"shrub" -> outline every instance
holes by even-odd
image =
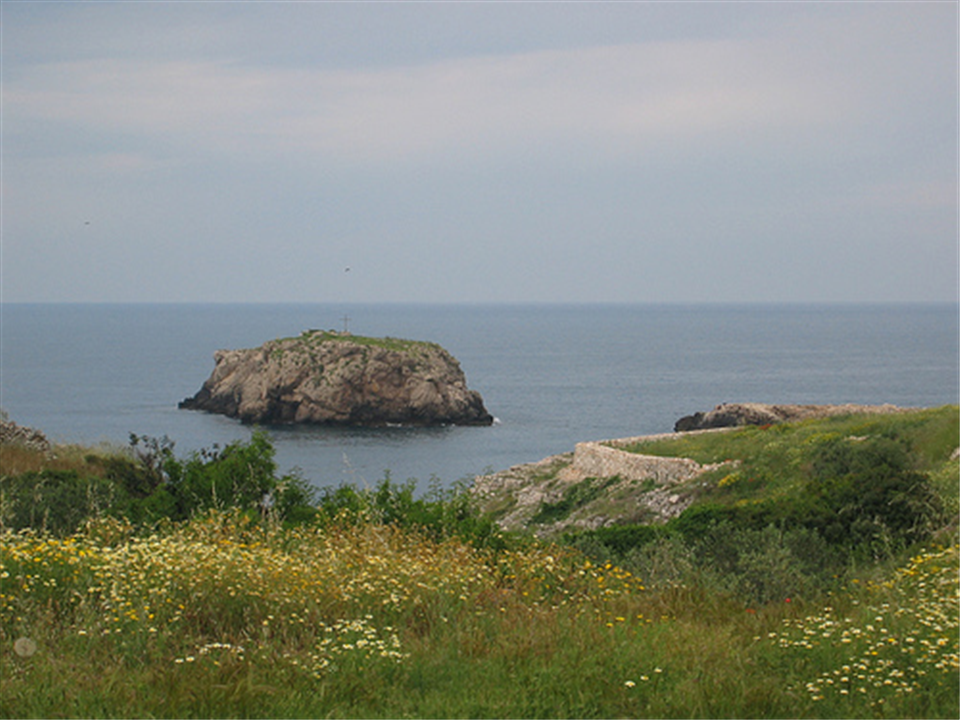
[[[928,476],[911,469],[909,454],[903,444],[892,438],[880,437],[858,441],[847,439],[834,439],[819,446],[812,456],[812,477],[803,490],[808,503],[794,507],[793,515],[804,510],[806,517],[795,517],[795,522],[817,529],[829,543],[849,546],[861,553],[866,552],[875,557],[887,556],[891,547],[901,548],[926,539],[943,517],[943,506]]]
[[[435,482],[424,496],[416,497],[416,480],[397,483],[387,474],[375,488],[360,490],[349,484],[324,488],[319,492],[318,507],[318,518],[322,524],[345,521],[358,522],[372,521],[417,530],[434,539],[457,537],[479,547],[504,550],[510,544],[491,517],[477,511],[467,486],[461,482],[448,489],[442,488]]]
[[[175,520],[186,519],[195,513],[212,509],[221,510],[232,508],[264,510],[266,499],[277,485],[274,450],[265,434],[257,432],[249,443],[233,442],[221,450],[217,448],[196,452],[184,463],[170,456],[163,463],[163,471],[167,477],[167,485],[175,499],[177,508]]]
[[[662,538],[665,534],[661,526],[647,525],[632,525],[626,525],[603,527],[590,531],[569,532],[563,536],[564,542],[579,548],[596,550],[601,548],[615,554],[622,554],[634,549],[641,548]]]
[[[234,442],[221,449],[216,447],[199,451],[182,460],[174,456],[172,440],[131,435],[130,453],[105,456],[88,455],[80,469],[62,470],[43,469],[0,478],[0,526],[17,530],[29,527],[59,534],[73,533],[88,519],[109,516],[127,519],[139,526],[151,525],[161,520],[181,521],[210,510],[238,509],[252,515],[292,523],[309,521],[316,515],[312,488],[296,475],[277,477],[273,446],[264,433],[255,433],[250,442]]]
[[[533,524],[553,523],[566,518],[574,511],[599,497],[605,488],[618,481],[620,477],[605,478],[607,479],[588,478],[567,488],[561,499],[554,503],[542,502],[538,512],[529,520]]]
[[[0,476],[0,528],[15,530],[32,528],[60,536],[76,532],[87,518],[102,516],[117,502],[122,500],[123,490],[111,481],[93,475],[82,475],[74,470],[45,470],[37,472],[30,472],[12,477]]]

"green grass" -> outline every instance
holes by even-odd
[[[347,342],[368,347],[375,347],[398,352],[407,352],[420,348],[439,349],[440,346],[435,343],[387,337],[379,338],[325,331],[315,330],[306,332],[295,340],[301,340],[310,345],[328,342]]]
[[[749,426],[725,432],[680,434],[676,437],[637,443],[623,447],[626,451],[661,456],[688,457],[704,464],[736,459],[747,462],[764,460],[768,465],[775,465],[780,473],[795,467],[792,461],[801,445],[817,442],[827,436],[856,437],[870,435],[889,435],[894,433],[908,441],[925,463],[924,469],[946,460],[957,446],[960,435],[960,406],[949,405],[942,407],[902,413],[886,414],[850,415],[763,426]]]
[[[377,524],[332,525],[323,530],[260,528],[235,516],[214,515],[141,538],[107,522],[67,540],[25,534],[4,536],[0,545],[3,585],[0,609],[0,715],[7,717],[405,717],[954,717],[958,706],[957,547],[920,553],[869,581],[851,582],[830,597],[747,606],[729,596],[690,586],[656,591],[614,566],[598,566],[561,547],[544,545],[494,553]],[[37,652],[25,657],[13,648],[20,637],[34,641]]]
[[[576,546],[499,533],[473,511],[467,492],[433,490],[418,498],[412,485],[384,482],[375,489],[327,488],[299,524],[241,509],[195,509],[190,519],[136,524],[95,511],[74,532],[0,531],[0,717],[823,717],[954,718],[960,707],[960,650],[957,524],[959,462],[949,458],[957,439],[956,407],[900,416],[859,417],[692,436],[653,448],[665,454],[693,454],[703,462],[735,458],[741,465],[720,470],[699,508],[672,524],[621,526],[568,538]],[[266,441],[178,461],[164,444],[139,442],[122,459],[76,449],[51,456],[5,448],[0,458],[1,490],[53,472],[126,484],[134,490],[152,478],[163,486],[193,473],[194,491],[213,479],[235,488],[237,468],[261,460],[264,483],[278,482]],[[900,502],[904,487],[938,503],[938,527],[873,535],[869,491],[887,483],[893,490],[881,500]],[[579,484],[544,510],[568,515],[602,489],[603,480]],[[850,519],[850,538],[830,541],[830,513]],[[867,554],[849,552],[849,542],[866,537]],[[866,527],[858,526],[851,507],[869,510]]]
[[[945,406],[940,408],[890,415],[854,415],[763,426],[750,426],[724,432],[696,434],[680,434],[675,438],[637,443],[623,447],[625,451],[659,456],[692,458],[703,465],[733,460],[739,463],[735,470],[726,467],[695,479],[698,486],[707,486],[710,500],[722,502],[736,502],[752,497],[790,494],[802,490],[809,477],[811,457],[819,446],[842,439],[879,438],[896,438],[911,455],[912,469],[921,472],[939,471],[957,446],[960,435],[960,407]]]
[[[435,343],[386,337],[380,338],[341,333],[332,331],[308,330],[299,336],[279,339],[268,344],[271,359],[278,362],[283,362],[285,358],[292,358],[295,363],[312,367],[317,377],[318,381],[322,381],[325,368],[317,355],[319,347],[325,343],[350,343],[362,347],[364,354],[362,358],[349,358],[346,363],[367,361],[366,348],[377,348],[389,351],[417,356],[427,350],[434,351],[442,351],[442,347]]]
[[[604,490],[612,484],[619,481],[618,477],[604,479],[588,478],[566,488],[561,498],[555,502],[542,502],[538,511],[529,521],[533,524],[553,523],[567,518],[573,512],[601,496]]]

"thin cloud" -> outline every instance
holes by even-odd
[[[396,160],[458,154],[510,153],[533,144],[564,144],[609,153],[641,153],[669,143],[695,141],[701,145],[757,132],[780,132],[849,118],[854,109],[821,76],[816,83],[780,72],[768,43],[705,42],[606,47],[444,61],[420,66],[362,71],[246,67],[238,62],[96,60],[35,66],[8,82],[5,92],[5,118],[12,131],[38,120],[78,125],[88,130],[122,132],[132,136],[154,136],[203,151],[297,154],[307,152],[346,161]]]
[[[350,292],[363,299],[760,300],[819,298],[828,284],[837,299],[953,298],[956,291],[956,5],[948,3],[717,3],[702,7],[687,3],[517,4],[5,3],[3,7],[4,280],[7,296],[22,299],[343,299],[343,268],[351,265]],[[154,288],[128,280],[162,263]]]

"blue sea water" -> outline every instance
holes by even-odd
[[[216,349],[250,347],[311,328],[342,328],[345,314],[354,334],[437,341],[461,361],[470,388],[478,390],[497,421],[492,427],[337,429],[314,427],[269,427],[281,471],[297,468],[315,485],[375,484],[388,472],[396,480],[417,478],[422,489],[434,477],[445,483],[574,449],[575,442],[670,431],[679,417],[729,401],[784,403],[884,403],[920,407],[959,403],[960,392],[960,324],[957,305],[477,305],[3,304],[0,308],[0,404],[14,421],[43,430],[51,439],[64,442],[125,444],[130,433],[172,437],[178,454],[249,437],[253,429],[225,417],[177,409],[177,402],[195,393],[212,370]]]

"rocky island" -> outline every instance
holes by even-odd
[[[178,405],[183,409],[201,410],[237,418],[246,423],[271,424],[311,424],[353,426],[419,425],[491,425],[494,419],[485,408],[480,394],[467,388],[465,377],[458,361],[437,343],[386,338],[373,338],[332,331],[308,330],[297,337],[274,340],[254,349],[220,350],[214,354],[215,368],[198,392]]]

